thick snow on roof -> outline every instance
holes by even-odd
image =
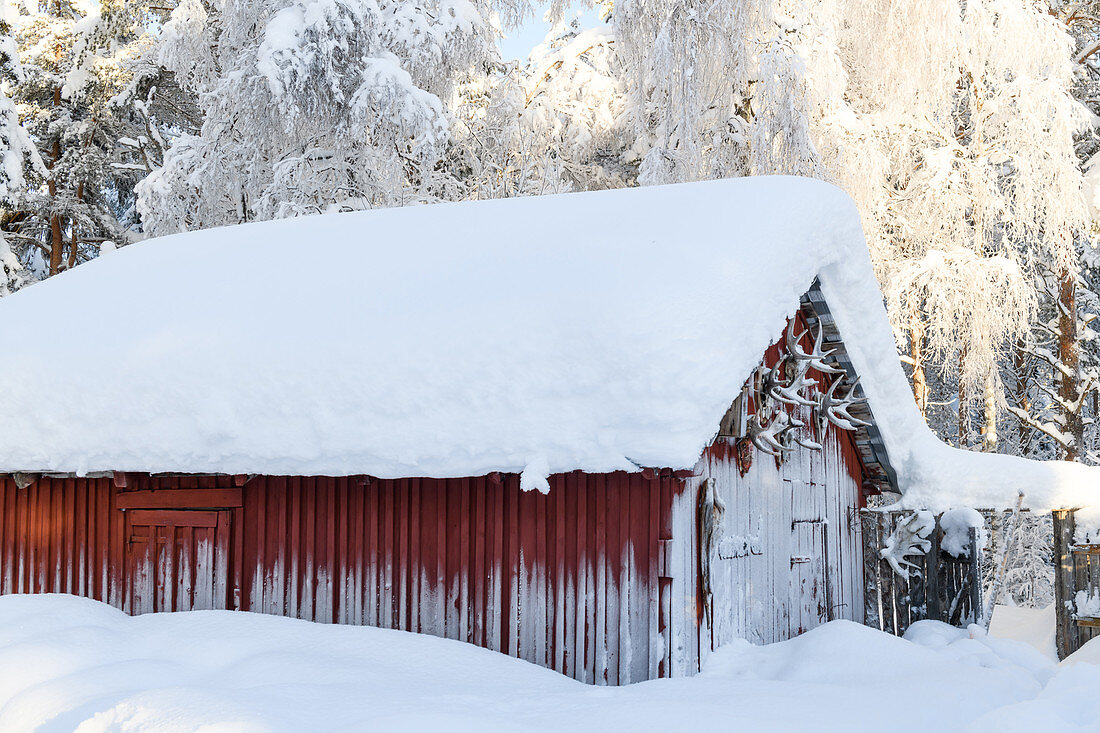
[[[870,265],[856,209],[846,194],[828,184],[795,178],[757,178],[591,193],[405,208],[274,221],[172,236],[127,247],[0,301],[0,374],[4,375],[0,470],[197,472],[447,477],[543,466],[550,471],[693,467],[729,405],[816,275],[863,384],[903,488],[912,503],[1010,505],[1020,487],[1035,505],[1077,504],[1094,488],[1095,470],[955,451],[933,438],[913,404]]]

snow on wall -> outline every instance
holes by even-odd
[[[544,474],[579,469],[596,472],[650,466],[692,469],[731,401],[816,275],[862,381],[910,506],[1009,506],[1022,488],[1028,507],[1084,505],[1092,499],[1097,472],[1082,466],[960,452],[939,442],[925,426],[908,391],[852,201],[836,187],[800,178],[767,177],[579,194],[440,205],[299,218],[202,231],[141,242],[0,301],[0,371],[4,376],[4,421],[0,422],[0,470],[91,472],[97,470],[451,477],[498,471]]]

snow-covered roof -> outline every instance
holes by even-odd
[[[899,362],[854,205],[842,191],[819,181],[771,177],[306,217],[182,234],[132,245],[0,301],[0,372],[3,376],[0,471],[124,471],[462,477],[539,466],[550,472],[636,470],[639,465],[691,469],[715,433],[722,415],[816,276],[862,383],[908,502],[1010,505],[1021,488],[1034,506],[1078,505],[1097,490],[1095,469],[958,451],[941,444],[923,424]]]

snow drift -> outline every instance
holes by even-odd
[[[957,451],[939,442],[923,423],[904,377],[852,201],[834,186],[805,179],[766,177],[602,192],[404,208],[266,222],[172,236],[132,245],[0,302],[0,373],[5,374],[5,419],[0,425],[0,471],[137,471],[454,477],[500,471],[636,470],[641,466],[691,469],[714,435],[721,417],[814,278],[819,277],[910,505],[937,509],[952,505],[1009,506],[1022,489],[1031,508],[1084,505],[1094,500],[1097,472],[1084,466]]]
[[[658,680],[617,688],[591,687],[531,664],[453,640],[377,628],[327,625],[249,613],[208,611],[130,617],[96,601],[60,595],[0,596],[0,730],[12,733],[128,733],[353,731],[525,731],[621,730],[669,732],[711,730],[848,733],[865,730],[971,732],[1095,731],[1100,708],[1095,690],[1100,681],[1100,667],[1086,663],[1061,668],[1026,644],[982,636],[934,622],[919,622],[903,640],[850,622],[832,622],[795,639],[761,647],[738,641],[717,651],[697,677]]]

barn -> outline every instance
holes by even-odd
[[[786,639],[831,619],[863,620],[863,563],[857,512],[870,494],[899,491],[876,411],[891,410],[859,376],[898,368],[854,208],[843,192],[817,181],[765,178],[319,216],[181,234],[124,248],[0,301],[4,414],[0,432],[0,592],[86,595],[133,613],[230,608],[330,623],[365,624],[457,639],[522,658],[585,682],[615,684],[696,673],[712,649],[739,636],[760,643]]]

